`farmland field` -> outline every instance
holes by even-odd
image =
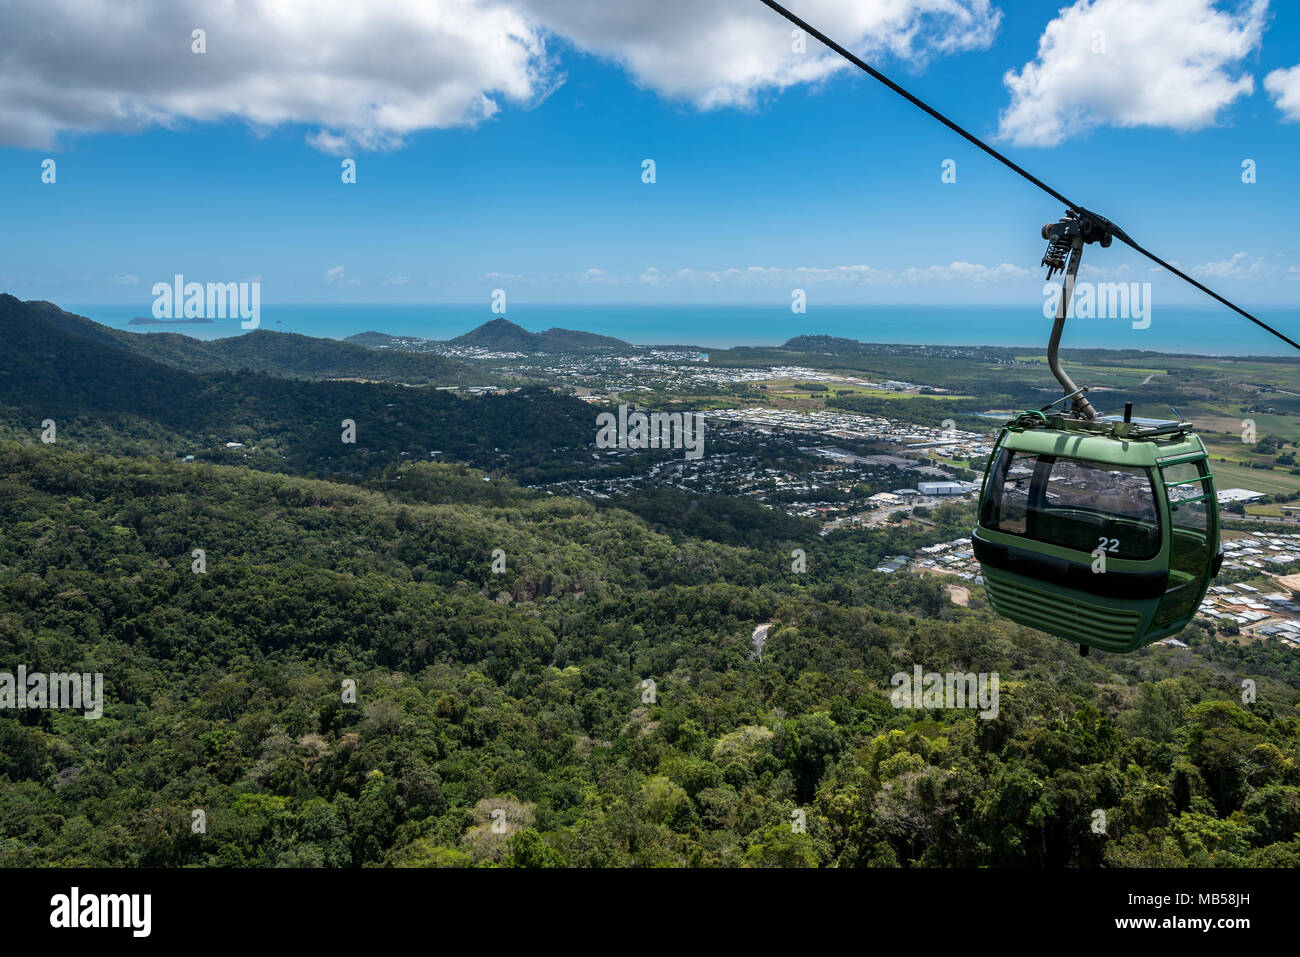
[[[1254,469],[1212,459],[1211,468],[1215,478],[1216,487],[1220,490],[1227,488],[1241,488],[1273,495],[1290,493],[1300,491],[1300,476],[1291,474],[1287,471]]]

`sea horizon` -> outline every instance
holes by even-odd
[[[889,305],[821,304],[803,314],[791,314],[789,307],[760,304],[675,304],[523,303],[503,315],[494,314],[482,303],[375,304],[284,303],[262,303],[260,329],[342,340],[366,332],[435,340],[453,339],[493,319],[505,318],[534,333],[556,327],[616,337],[636,346],[688,346],[704,350],[740,347],[775,347],[799,335],[826,335],[870,344],[1045,349],[1053,321],[1021,305]],[[1068,322],[1061,348],[1130,350],[1215,357],[1288,357],[1294,353],[1286,344],[1258,328],[1239,324],[1239,317],[1217,307],[1179,306],[1156,311],[1148,328],[1135,329],[1128,319],[1075,318]],[[115,329],[136,332],[173,332],[208,341],[243,334],[238,318],[198,323],[132,324],[133,318],[150,318],[148,304],[70,303],[60,307]],[[1293,336],[1300,334],[1300,314],[1295,310],[1279,307],[1258,309],[1255,315]]]

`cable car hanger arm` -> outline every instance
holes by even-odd
[[[1300,343],[1272,327],[1139,244],[1123,230],[1107,219],[1074,202],[902,87],[817,29],[774,0],[759,0],[764,4],[811,36],[999,162],[1066,206],[1073,212],[1095,223],[1136,252],[1175,275],[1299,351]]]

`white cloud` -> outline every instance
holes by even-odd
[[[744,268],[732,268],[720,271],[700,271],[688,268],[679,270],[671,278],[682,281],[696,281],[714,283],[777,283],[870,282],[882,280],[889,274],[866,265],[844,265],[831,267],[796,267],[792,268],[752,266]]]
[[[352,152],[352,142],[348,136],[335,134],[325,130],[318,130],[307,135],[306,142],[319,151],[328,154],[338,156],[345,156]]]
[[[139,283],[139,277],[131,274],[125,274],[123,275],[115,275],[111,277],[110,282],[115,285],[134,285]]]
[[[404,275],[397,275],[384,278],[381,282],[381,286],[401,286],[409,284],[410,280],[408,276]]]
[[[958,282],[982,283],[1020,280],[1031,275],[1030,270],[1008,263],[990,266],[961,262],[955,262],[945,266],[912,267],[895,271],[860,264],[823,267],[770,267],[762,266],[736,267],[720,270],[705,270],[686,267],[666,274],[656,267],[649,267],[636,277],[637,281],[651,285],[683,284],[706,285],[730,284],[751,285],[783,285],[791,287],[821,284],[900,285]],[[632,281],[632,277],[621,277],[602,272],[598,281],[612,284]]]
[[[139,130],[149,126],[237,118],[261,129],[292,121],[317,126],[310,142],[324,150],[394,148],[410,133],[423,129],[473,124],[499,111],[501,101],[529,102],[548,92],[553,80],[539,24],[527,20],[515,0],[389,0],[383,4],[328,0],[255,0],[215,4],[198,0],[6,0],[0,43],[0,144],[48,148],[62,131]],[[206,53],[191,52],[191,31],[198,26],[206,31]]]
[[[1275,270],[1261,258],[1251,257],[1245,252],[1238,252],[1226,260],[1214,261],[1205,263],[1192,267],[1189,272],[1203,278],[1234,279],[1248,279],[1263,278],[1273,275]]]
[[[1031,274],[1029,270],[1010,263],[1003,263],[994,267],[958,261],[945,266],[934,265],[923,268],[910,268],[902,272],[898,277],[900,281],[910,283],[922,283],[963,281],[981,283],[1023,279]]]
[[[646,281],[644,277],[635,277],[624,275],[612,274],[605,270],[597,268],[590,268],[572,278],[581,284],[612,285],[620,285],[638,281]],[[548,279],[542,282],[565,282],[561,279],[554,280]]]
[[[339,265],[327,269],[324,275],[324,280],[326,284],[335,285],[343,284],[352,285],[359,285],[361,280],[354,278],[349,278],[345,276],[345,266]]]
[[[638,84],[704,109],[752,105],[758,92],[822,79],[848,64],[809,37],[803,54],[793,51],[792,25],[756,0],[702,3],[697,0],[655,0],[649,3],[588,0],[520,0],[523,9],[579,48],[622,64]],[[865,54],[889,53],[900,59],[921,62],[933,55],[989,47],[1001,22],[1001,12],[984,0],[800,0],[796,13],[842,44]]]
[[[1183,131],[1214,125],[1221,110],[1255,88],[1251,75],[1235,73],[1246,56],[1259,47],[1267,12],[1267,0],[1250,0],[1233,13],[1218,9],[1211,0],[1078,0],[1049,23],[1040,39],[1037,57],[1019,72],[1009,71],[1003,78],[1013,97],[1000,119],[998,137],[1022,145],[1052,146],[1102,125],[1163,127]]]
[[[1272,71],[1265,77],[1264,86],[1287,121],[1300,122],[1300,65],[1287,69],[1280,69]]]
[[[623,65],[637,83],[702,108],[750,105],[760,92],[821,79],[846,65],[811,40],[803,54],[792,52],[791,25],[754,0],[655,0],[649,3],[588,0],[387,0],[383,3],[356,3],[351,0],[250,0],[218,4],[197,0],[7,0],[0,35],[0,145],[49,149],[63,132],[121,131],[234,118],[262,131],[286,123],[308,124],[307,143],[327,154],[398,147],[414,131],[476,124],[498,113],[506,103],[535,104],[564,80],[551,48],[568,44]],[[846,45],[919,63],[931,56],[989,46],[1002,16],[987,0],[801,0],[800,12]],[[191,52],[191,30],[206,30],[206,53]]]

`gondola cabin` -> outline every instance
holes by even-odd
[[[1105,418],[1086,422],[1071,416],[1027,413],[1002,429],[986,470],[973,542],[989,602],[1000,616],[1103,651],[1126,653],[1180,631],[1196,613],[1211,579],[1218,573],[1221,560],[1216,494],[1204,444],[1187,423]]]

